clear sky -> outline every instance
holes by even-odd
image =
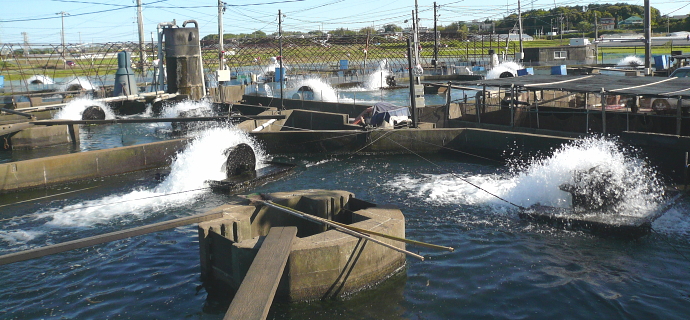
[[[64,16],[65,43],[138,41],[136,11],[136,0],[0,0],[0,43],[22,43],[24,31],[28,36],[29,43],[52,44],[60,43],[61,11],[70,14]],[[278,10],[283,10],[283,31],[333,30],[339,28],[358,30],[369,25],[377,28],[390,23],[405,27],[415,5],[413,0],[226,0],[227,9],[223,16],[224,33],[250,33],[258,29],[270,35],[278,30],[277,20]],[[198,22],[201,36],[218,33],[218,0],[142,0],[143,8],[144,34],[147,41],[155,34],[157,23],[175,20],[179,26],[183,21],[192,19]],[[517,10],[517,0],[437,0],[440,26],[457,21],[497,19]],[[592,3],[614,3],[625,2],[642,6],[644,1],[623,1],[521,0],[523,11],[534,9],[581,5]],[[651,6],[659,9],[662,14],[678,15],[690,13],[690,0],[682,1],[651,1]],[[433,27],[433,0],[418,0],[421,26]]]

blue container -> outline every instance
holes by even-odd
[[[527,68],[523,69],[517,70],[517,75],[520,76],[530,75],[534,75],[534,71],[533,68]]]
[[[341,70],[345,70],[349,69],[349,60],[340,60],[340,68]]]
[[[654,61],[655,66],[656,70],[663,70],[668,69],[669,64],[669,60],[667,55],[653,55]]]
[[[473,66],[472,69],[473,72],[478,72],[485,71],[485,68],[482,66]]]
[[[285,67],[281,68],[275,68],[275,74],[274,81],[276,82],[280,82],[282,77],[283,82],[284,80],[285,82],[285,72],[286,68]]]
[[[559,66],[552,66],[551,69],[551,75],[567,75],[567,72],[566,65],[561,65]]]

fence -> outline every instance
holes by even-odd
[[[88,44],[0,44],[0,75],[4,77],[4,95],[59,91],[71,89],[96,90],[105,95],[114,82],[114,75],[117,69],[117,52],[126,51],[131,53],[133,67],[140,87],[153,83],[153,71],[157,61],[158,43],[147,42],[142,48],[135,42]],[[407,68],[407,41],[406,37],[377,36],[319,37],[283,37],[282,42],[282,61],[290,76],[318,77],[363,75],[381,68],[394,72],[404,72]],[[515,47],[497,39],[465,40],[442,36],[437,47],[432,34],[420,37],[420,65],[437,73],[453,72],[449,66],[484,66],[488,60],[488,50],[505,51],[512,57]],[[279,38],[257,38],[225,39],[224,44],[224,64],[232,73],[233,77],[243,78],[251,73],[260,76],[271,76],[280,63],[281,49]],[[203,63],[208,82],[214,80],[213,74],[219,67],[220,61],[218,44],[211,41],[201,41]],[[435,67],[432,61],[436,55],[438,59]]]

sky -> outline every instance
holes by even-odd
[[[136,0],[0,0],[0,43],[23,43],[25,32],[29,43],[58,45],[61,41],[61,28],[64,20],[65,44],[138,41]],[[226,0],[226,8],[223,18],[224,33],[251,33],[257,30],[270,34],[278,31],[278,10],[283,13],[283,31],[306,31],[320,30],[327,31],[342,28],[354,30],[372,26],[377,29],[388,23],[407,28],[415,5],[413,0]],[[175,21],[180,27],[185,20],[195,20],[198,24],[201,36],[218,33],[218,0],[141,0],[143,8],[144,35],[147,41],[155,36],[157,23]],[[438,25],[447,25],[453,22],[492,19],[499,19],[510,13],[517,12],[518,0],[437,0]],[[642,6],[644,1],[622,1],[526,0],[521,0],[521,10],[548,9],[557,6],[568,6],[625,2]],[[662,14],[678,15],[690,13],[690,1],[651,1],[651,6],[660,10]],[[433,27],[433,0],[418,0],[420,26]]]

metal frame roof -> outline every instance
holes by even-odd
[[[463,82],[464,85],[472,85],[508,88],[513,85],[524,90],[557,90],[586,93],[599,93],[603,90],[608,94],[635,95],[642,96],[673,97],[690,98],[690,78],[614,76],[603,75],[527,75],[518,77],[485,80],[467,81]]]

